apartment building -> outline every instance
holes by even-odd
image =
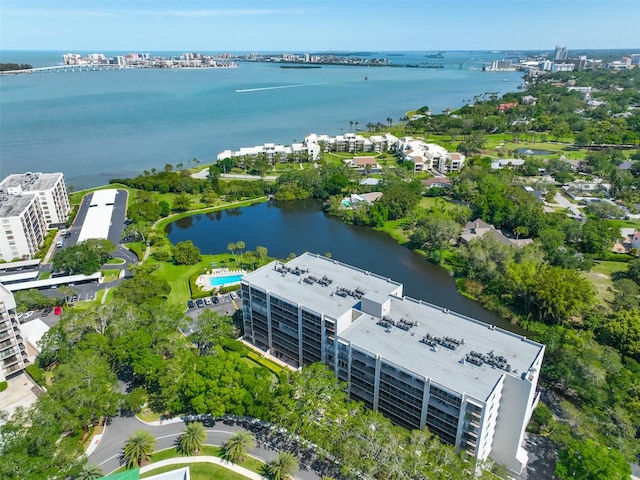
[[[15,174],[7,176],[0,184],[0,192],[12,196],[20,196],[26,194],[31,194],[35,195],[39,198],[42,209],[44,220],[48,228],[56,228],[61,224],[66,223],[68,219],[70,210],[70,205],[63,174],[61,173],[36,173],[28,172],[24,174]]]
[[[43,243],[47,228],[55,228],[66,223],[70,210],[70,205],[63,174],[59,173],[28,173],[10,175],[0,182],[0,260],[10,261],[20,258],[32,258]]]
[[[403,296],[403,285],[392,280],[321,256],[306,253],[286,263],[274,262],[245,276],[242,281],[242,299],[245,340],[296,368],[320,361],[334,371],[335,375],[348,383],[350,395],[370,408],[380,411],[397,424],[413,429],[427,427],[445,441],[479,459],[491,458],[519,473],[527,463],[527,453],[522,447],[524,431],[537,401],[536,387],[545,346],[520,336],[436,306]]]
[[[41,204],[38,195],[30,194],[10,195],[0,192],[0,260],[9,261],[22,258],[30,258],[36,254],[46,235],[46,225]]]
[[[12,293],[1,284],[0,286],[0,381],[4,381],[9,376],[23,370],[26,365],[27,352],[23,344],[18,321],[16,317],[16,304]]]

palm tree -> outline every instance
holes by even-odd
[[[386,120],[388,124],[389,127],[391,127],[393,123],[393,119],[391,117],[387,117]]]
[[[202,445],[206,438],[206,432],[202,423],[198,422],[194,422],[186,425],[185,429],[179,439],[178,450],[181,455],[191,455],[199,452]]]
[[[356,129],[353,131],[357,132],[358,130],[358,128],[359,122],[357,121],[354,122],[355,128]]]
[[[95,480],[103,477],[104,475],[101,468],[94,464],[90,463],[86,463],[78,474],[75,478],[75,480]]]
[[[350,123],[350,130],[349,130],[351,133],[351,130],[353,127],[354,122],[352,121],[348,122]]]
[[[247,456],[247,450],[255,447],[255,441],[253,435],[247,431],[241,430],[232,435],[223,447],[225,459],[233,463],[238,463],[243,461]]]
[[[127,439],[123,447],[122,457],[127,468],[136,468],[147,462],[149,459],[156,446],[156,440],[150,432],[145,430],[137,430]]]
[[[294,455],[288,452],[282,452],[277,455],[277,457],[268,464],[266,468],[272,480],[284,480],[289,479],[298,468],[298,462]]]

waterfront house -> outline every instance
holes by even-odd
[[[533,242],[533,239],[514,239],[506,236],[492,225],[485,222],[481,219],[477,219],[467,223],[461,233],[459,239],[461,243],[467,244],[475,239],[484,237],[486,234],[491,236],[500,243],[507,246],[520,248],[525,245]]]
[[[380,166],[377,161],[375,157],[366,156],[368,157],[355,157],[348,161],[350,167],[358,170],[364,172],[371,172],[375,173],[380,171]]]
[[[428,179],[420,181],[427,189],[433,188],[451,188],[452,184],[451,185],[451,180],[447,177],[433,177]]]

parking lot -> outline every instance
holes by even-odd
[[[188,310],[184,313],[188,316],[195,319],[199,314],[208,309],[216,312],[221,315],[233,315],[238,308],[240,307],[238,298],[233,299],[230,294],[225,294],[221,295],[213,295],[212,297],[208,297],[191,301],[186,306]]]

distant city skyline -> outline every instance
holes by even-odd
[[[436,50],[553,50],[556,45],[566,46],[569,52],[588,49],[640,49],[637,22],[640,17],[640,2],[632,0],[399,0],[391,2],[376,0],[205,1],[201,0],[64,0],[58,1],[0,0],[0,50],[139,51],[336,51],[372,50],[377,51]]]

